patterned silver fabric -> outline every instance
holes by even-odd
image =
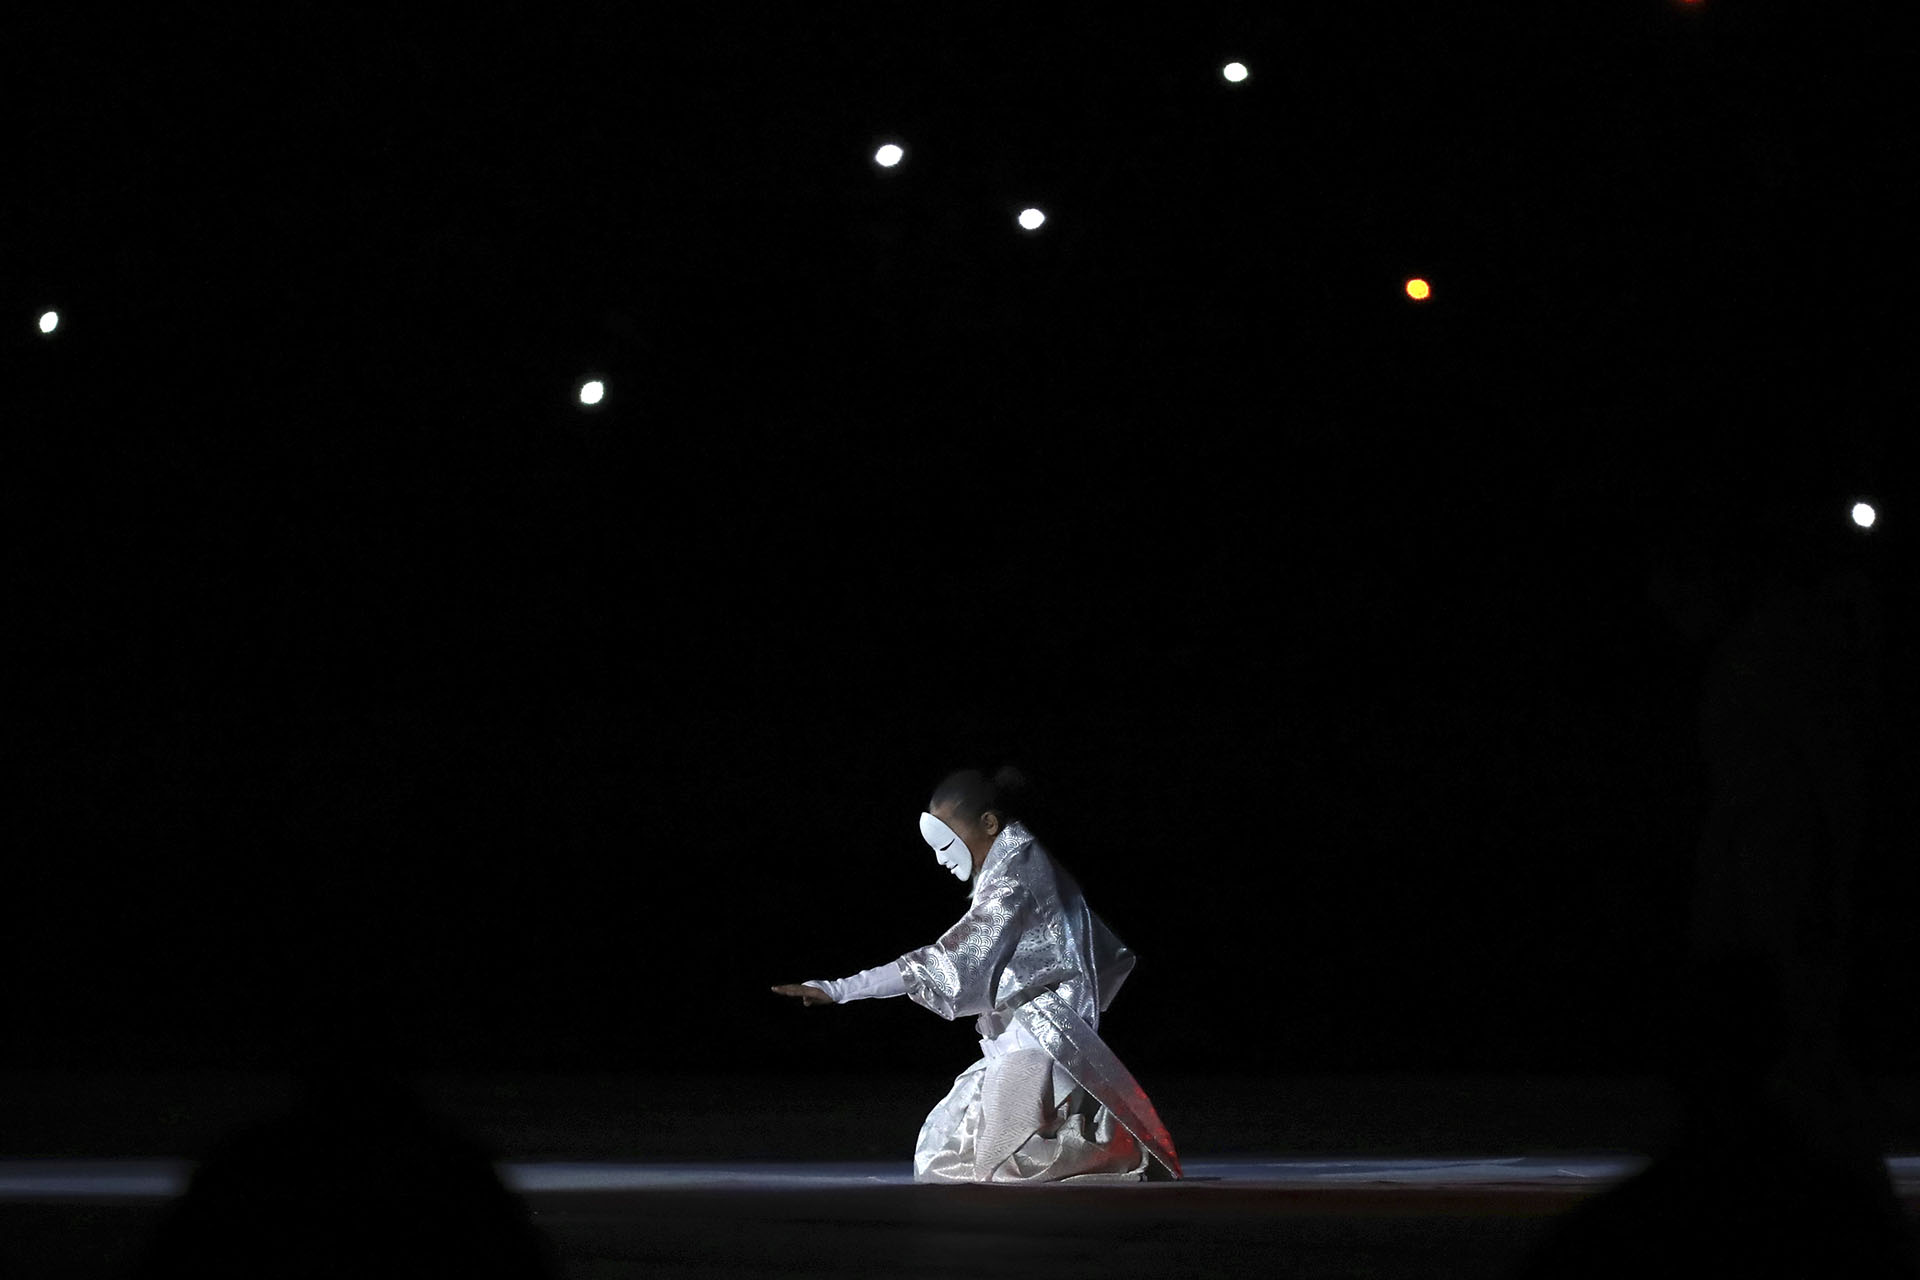
[[[957,1078],[947,1098],[929,1115],[916,1146],[915,1174],[920,1180],[1012,1181],[1180,1176],[1174,1145],[1144,1091],[1096,1033],[1099,1021],[1137,959],[1088,907],[1078,885],[1017,822],[1000,833],[974,880],[971,908],[939,941],[904,955],[898,961],[907,996],[948,1020],[971,1015],[984,1042],[993,1040],[1016,1020],[1030,1032],[1059,1070],[1038,1071],[1034,1062],[995,1064],[984,1057]]]
[[[1049,1182],[1136,1182],[1172,1176],[1157,1163],[1117,1118],[1043,1052],[1028,1050],[981,1058],[960,1075],[949,1092],[927,1117],[916,1143],[914,1174],[918,1182],[1026,1183]]]

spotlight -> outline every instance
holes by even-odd
[[[602,381],[595,379],[590,379],[581,383],[578,389],[578,399],[580,404],[584,406],[594,406],[600,404],[604,398],[605,388]]]
[[[875,153],[873,158],[875,163],[884,168],[891,168],[899,164],[905,155],[902,147],[897,144],[889,143],[880,147]]]
[[[43,335],[52,335],[59,326],[61,317],[57,311],[49,310],[41,314],[38,320],[38,330]]]
[[[1420,277],[1409,278],[1405,285],[1405,292],[1410,299],[1417,301],[1427,301],[1431,295],[1431,288],[1428,281]]]
[[[1854,504],[1851,510],[1851,517],[1856,526],[1863,530],[1871,529],[1877,520],[1877,511],[1870,503],[1862,501]]]
[[[1046,215],[1038,208],[1029,207],[1020,212],[1017,219],[1019,226],[1028,231],[1037,230],[1046,220]]]
[[[1247,67],[1241,63],[1236,61],[1225,64],[1221,71],[1223,78],[1230,83],[1240,83],[1245,81],[1249,74]]]

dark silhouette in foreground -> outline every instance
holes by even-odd
[[[1567,1215],[1524,1273],[1531,1280],[1652,1274],[1755,1276],[1920,1276],[1844,1030],[1851,962],[1859,951],[1856,873],[1874,838],[1866,761],[1872,744],[1877,630],[1870,582],[1858,567],[1818,553],[1812,537],[1785,537],[1769,545],[1761,529],[1689,538],[1654,555],[1651,598],[1705,659],[1698,713],[1699,740],[1712,795],[1697,850],[1684,973],[1677,975],[1670,1027],[1671,1074],[1683,1117],[1669,1147],[1640,1175]]]
[[[557,1274],[548,1246],[521,1201],[502,1184],[486,1152],[432,1116],[399,1082],[374,1074],[331,1070],[309,1078],[302,1101],[287,1114],[229,1136],[201,1163],[185,1194],[161,1224],[135,1276],[143,1280],[177,1277],[407,1277],[448,1277],[531,1280]]]

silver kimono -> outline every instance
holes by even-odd
[[[902,956],[897,963],[909,998],[949,1020],[974,1015],[984,1055],[962,1074],[922,1127],[915,1152],[915,1180],[984,1182],[1133,1181],[1180,1177],[1174,1145],[1145,1093],[1097,1033],[1098,1020],[1135,964],[1135,957],[1088,907],[1079,887],[1018,822],[1001,832],[974,879],[971,909],[939,941]]]

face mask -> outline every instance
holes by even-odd
[[[963,882],[969,879],[973,870],[971,851],[951,828],[930,813],[922,813],[919,822],[921,835],[934,851],[937,860]]]

